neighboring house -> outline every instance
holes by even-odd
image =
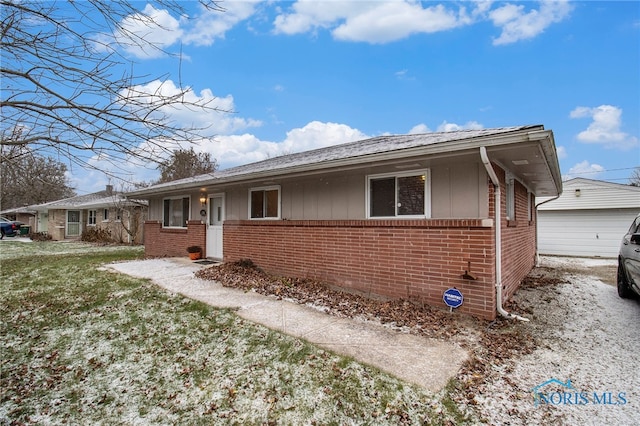
[[[25,206],[27,207],[20,207],[1,211],[0,215],[9,219],[18,221],[29,227],[29,231],[35,229],[37,213],[32,207]]]
[[[505,314],[501,299],[510,297],[535,264],[536,220],[534,196],[558,196],[562,186],[553,133],[542,126],[517,127],[408,135],[385,136],[278,157],[205,175],[160,184],[129,193],[132,197],[149,199],[149,220],[145,224],[145,250],[147,256],[186,256],[186,246],[201,245],[208,257],[231,261],[249,259],[269,273],[317,279],[365,295],[405,299],[444,307],[443,292],[453,286],[463,293],[464,303],[458,310],[484,318],[494,318],[497,312]]]
[[[540,254],[551,255],[592,257],[616,258],[624,235],[640,210],[640,187],[582,178],[576,178],[563,182],[564,193],[558,198],[544,202],[538,206],[538,232],[539,236],[538,249]]]
[[[77,196],[32,206],[29,208],[38,211],[35,232],[47,232],[54,240],[79,239],[84,230],[94,228],[108,229],[113,240],[119,242],[140,244],[143,240],[143,225],[147,212],[147,200],[128,200],[123,194],[113,191],[112,185],[107,185],[105,190],[89,194]]]

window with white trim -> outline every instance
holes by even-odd
[[[190,197],[179,196],[181,197],[172,197],[163,199],[163,227],[181,227],[186,228],[190,215],[189,216],[190,208]]]
[[[109,220],[109,209],[107,208],[106,207],[103,211],[103,221],[105,221]]]
[[[367,217],[372,218],[398,217],[405,218],[421,218],[430,217],[429,176],[429,170],[421,170],[412,172],[376,175],[367,176],[367,190],[368,206]]]
[[[506,220],[515,220],[515,182],[513,177],[509,173],[506,176],[506,195],[505,193],[506,199]]]
[[[280,186],[269,186],[269,187],[250,188],[249,201],[249,217],[252,219],[280,219]]]
[[[96,225],[97,211],[95,210],[89,210],[88,213],[88,225]]]

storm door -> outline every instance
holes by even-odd
[[[79,237],[81,233],[81,210],[67,210],[66,231],[66,237]]]

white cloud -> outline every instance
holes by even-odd
[[[252,127],[259,127],[262,123],[258,120],[241,118],[233,115],[234,107],[233,96],[216,97],[210,89],[204,89],[198,94],[192,88],[187,88],[181,102],[177,99],[172,105],[165,105],[157,109],[157,113],[170,118],[171,122],[181,124],[186,127],[206,128],[208,132],[213,132],[217,134],[229,134]],[[174,84],[172,80],[163,81],[156,80],[144,85],[133,86],[121,92],[124,101],[129,98],[135,99],[135,104],[152,105],[157,105],[162,103],[164,99],[175,97],[180,94],[182,90]]]
[[[592,120],[587,129],[581,132],[577,135],[577,139],[581,142],[591,144],[600,144],[607,148],[614,148],[622,150],[629,150],[639,145],[638,138],[630,135],[621,130],[622,120],[622,109],[609,105],[601,105],[595,108],[579,106],[570,112],[570,118],[576,119],[583,118],[591,118]]]
[[[213,157],[217,159],[219,164],[224,168],[245,164],[278,156],[320,148],[365,139],[369,136],[344,124],[313,121],[303,127],[290,130],[286,135],[285,139],[279,142],[264,141],[251,134],[219,136],[212,141],[203,141],[196,150],[211,153]]]
[[[591,179],[595,179],[605,171],[605,168],[600,165],[596,164],[592,164],[585,160],[573,166],[569,171],[566,176],[563,177],[564,180],[569,179],[580,177],[583,177]]]
[[[300,0],[292,4],[293,13],[278,15],[274,21],[275,32],[285,34],[297,34],[312,31],[318,28],[329,28],[333,26],[336,21],[339,21],[349,16],[355,15],[375,6],[375,2],[321,2],[313,0]]]
[[[404,0],[353,2],[336,1],[332,2],[320,2],[313,0],[299,0],[292,5],[289,11],[279,14],[274,21],[274,29],[276,33],[288,34],[313,33],[320,29],[328,29],[336,40],[375,43],[388,43],[408,37],[413,34],[425,34],[445,31],[483,21],[490,20],[503,32],[494,41],[495,45],[507,44],[535,37],[551,25],[565,19],[574,7],[566,0],[543,0],[539,8],[526,11],[523,5],[507,4],[492,10],[493,1],[479,1],[471,3],[472,7],[469,12],[466,6],[457,6],[453,3],[444,2],[423,7],[423,2],[412,0]]]
[[[457,13],[446,8],[442,4],[425,8],[419,3],[409,2],[377,2],[375,7],[355,16],[349,17],[349,19],[334,30],[333,34],[336,39],[351,41],[366,41],[372,43],[384,43],[401,39],[415,33],[432,33],[451,29],[461,25],[465,22],[460,21]]]
[[[498,45],[508,44],[536,37],[552,24],[560,22],[569,16],[570,12],[573,10],[573,6],[566,0],[554,1],[545,0],[540,3],[540,8],[530,10],[526,13],[524,5],[507,4],[503,6],[493,10],[488,13],[489,18],[493,21],[494,25],[501,28],[502,32],[499,37],[494,39],[493,44]]]
[[[103,34],[97,38],[101,45],[96,48],[112,48],[111,43],[115,42],[127,52],[141,59],[149,59],[165,56],[168,48],[179,43],[187,45],[210,46],[216,39],[224,38],[226,32],[242,21],[254,14],[257,1],[224,2],[225,12],[200,7],[199,13],[192,17],[183,16],[178,19],[174,18],[167,9],[157,9],[148,3],[141,12],[127,16],[120,23],[118,28],[111,35]]]
[[[194,19],[195,25],[186,28],[185,35],[182,40],[186,44],[193,44],[199,46],[209,46],[218,38],[223,38],[227,32],[240,22],[250,17],[254,14],[258,0],[251,1],[231,1],[221,2],[220,5],[226,10],[223,12],[212,10],[203,10],[202,14]]]
[[[424,8],[420,2],[405,0],[370,2],[320,2],[313,0],[300,0],[293,4],[292,12],[278,15],[274,21],[275,33],[294,34],[315,31],[319,28],[330,29],[334,37],[339,40],[356,41],[375,43],[385,43],[401,39],[416,33],[430,33],[447,30],[470,23],[470,19],[466,16],[464,8],[454,10],[440,4]]]
[[[416,134],[429,133],[433,131],[425,124],[422,123],[417,125],[410,129],[409,134]]]
[[[368,138],[365,134],[344,124],[332,123],[325,123],[317,121],[312,121],[302,128],[298,128],[287,132],[287,136],[283,143],[283,152],[299,152],[354,141]]]
[[[183,31],[180,27],[180,21],[172,17],[166,9],[157,9],[148,3],[141,13],[130,15],[123,20],[112,36],[115,41],[128,52],[139,58],[153,58],[160,57],[165,55],[164,49],[176,43],[183,35]]]
[[[563,146],[557,146],[556,149],[558,159],[563,159],[567,157],[567,152],[565,147]]]
[[[446,132],[462,130],[477,130],[485,128],[483,125],[475,121],[470,121],[466,123],[461,125],[454,123],[448,123],[447,121],[443,121],[437,128],[436,132]]]

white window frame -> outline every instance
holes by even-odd
[[[104,208],[103,211],[103,222],[108,222],[109,220],[109,208]]]
[[[401,172],[393,172],[378,174],[367,175],[365,185],[365,213],[367,219],[396,219],[400,220],[407,219],[423,219],[431,217],[431,180],[430,169],[427,168]],[[424,215],[398,215],[397,212],[398,207],[397,192],[397,185],[395,192],[395,202],[396,214],[393,216],[371,216],[371,196],[370,192],[371,184],[371,180],[393,177],[397,179],[401,177],[416,176],[419,175],[425,175],[424,200]]]
[[[164,197],[162,200],[161,208],[162,226],[164,228],[183,229],[187,229],[186,223],[190,220],[192,204],[191,195],[176,195],[178,196]],[[170,200],[177,200],[177,199],[181,200],[188,199],[188,210],[187,219],[183,218],[184,223],[185,222],[184,226],[165,225],[165,211],[164,204],[165,206],[165,201]],[[183,213],[184,211],[184,205],[183,207]]]
[[[97,210],[88,210],[88,214],[87,223],[88,226],[96,226],[97,224]]]
[[[510,173],[506,173],[505,180],[505,213],[506,219],[511,221],[515,220],[515,181],[514,177]]]
[[[268,186],[255,187],[249,188],[248,195],[248,218],[251,220],[281,220],[281,185],[272,185]],[[252,192],[265,191],[271,191],[273,190],[277,190],[278,197],[277,216],[275,217],[270,217],[252,218],[252,203]]]

